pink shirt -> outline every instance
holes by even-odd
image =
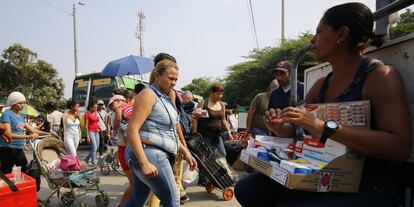
[[[127,120],[129,120],[132,113],[132,109],[133,107],[132,105],[127,103],[123,103],[121,106],[122,114],[122,119]]]

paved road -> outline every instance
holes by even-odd
[[[229,201],[222,200],[221,192],[217,190],[213,191],[213,193],[209,193],[205,191],[204,187],[196,186],[188,187],[186,190],[191,200],[185,203],[183,206],[192,207],[236,207],[240,206],[235,198]],[[117,205],[122,194],[127,185],[127,181],[126,177],[121,176],[115,173],[116,172],[111,172],[108,176],[102,175],[98,170],[97,172],[98,176],[100,176],[100,187],[107,193],[110,198],[110,206],[115,206]],[[46,181],[43,177],[40,191],[38,193],[38,197],[42,200],[46,198],[50,195],[51,191],[48,186]],[[85,198],[84,202],[89,206],[96,206],[94,196],[96,195],[90,192],[90,195]],[[84,146],[81,146],[81,149],[78,150],[78,155],[81,159],[86,157],[87,151]],[[55,195],[51,200],[51,206],[58,206],[58,201]],[[33,158],[31,152],[26,152],[26,155],[29,161]]]

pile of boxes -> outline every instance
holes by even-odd
[[[298,144],[291,144],[294,140],[285,138],[271,137],[259,137],[254,140],[250,140],[247,149],[242,151],[240,159],[247,164],[278,182],[288,188],[293,189],[318,192],[358,192],[361,177],[364,164],[364,157],[342,144],[330,139],[324,144],[321,143],[317,140],[307,136],[299,145],[300,150],[294,149]],[[365,101],[359,102],[352,102],[311,105],[305,107],[317,117],[324,120],[328,119],[333,119],[349,127],[360,127],[369,128],[370,124],[370,117],[369,102]],[[291,155],[289,159],[282,160],[273,158],[268,149],[273,147],[282,148],[286,154]]]

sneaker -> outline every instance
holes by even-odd
[[[182,203],[190,200],[190,198],[191,197],[187,196],[187,194],[185,195],[180,197],[180,202]]]
[[[85,157],[84,162],[89,165],[89,160],[90,159],[86,158]]]

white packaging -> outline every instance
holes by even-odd
[[[346,146],[330,139],[327,140],[325,144],[323,144],[319,143],[317,139],[306,138],[304,139],[303,148],[303,157],[304,157],[328,163],[334,159],[346,153],[348,150]]]
[[[255,140],[264,146],[275,147],[280,147],[284,149],[287,149],[289,144],[293,142],[293,139],[291,138],[283,138],[271,136],[256,135]]]

